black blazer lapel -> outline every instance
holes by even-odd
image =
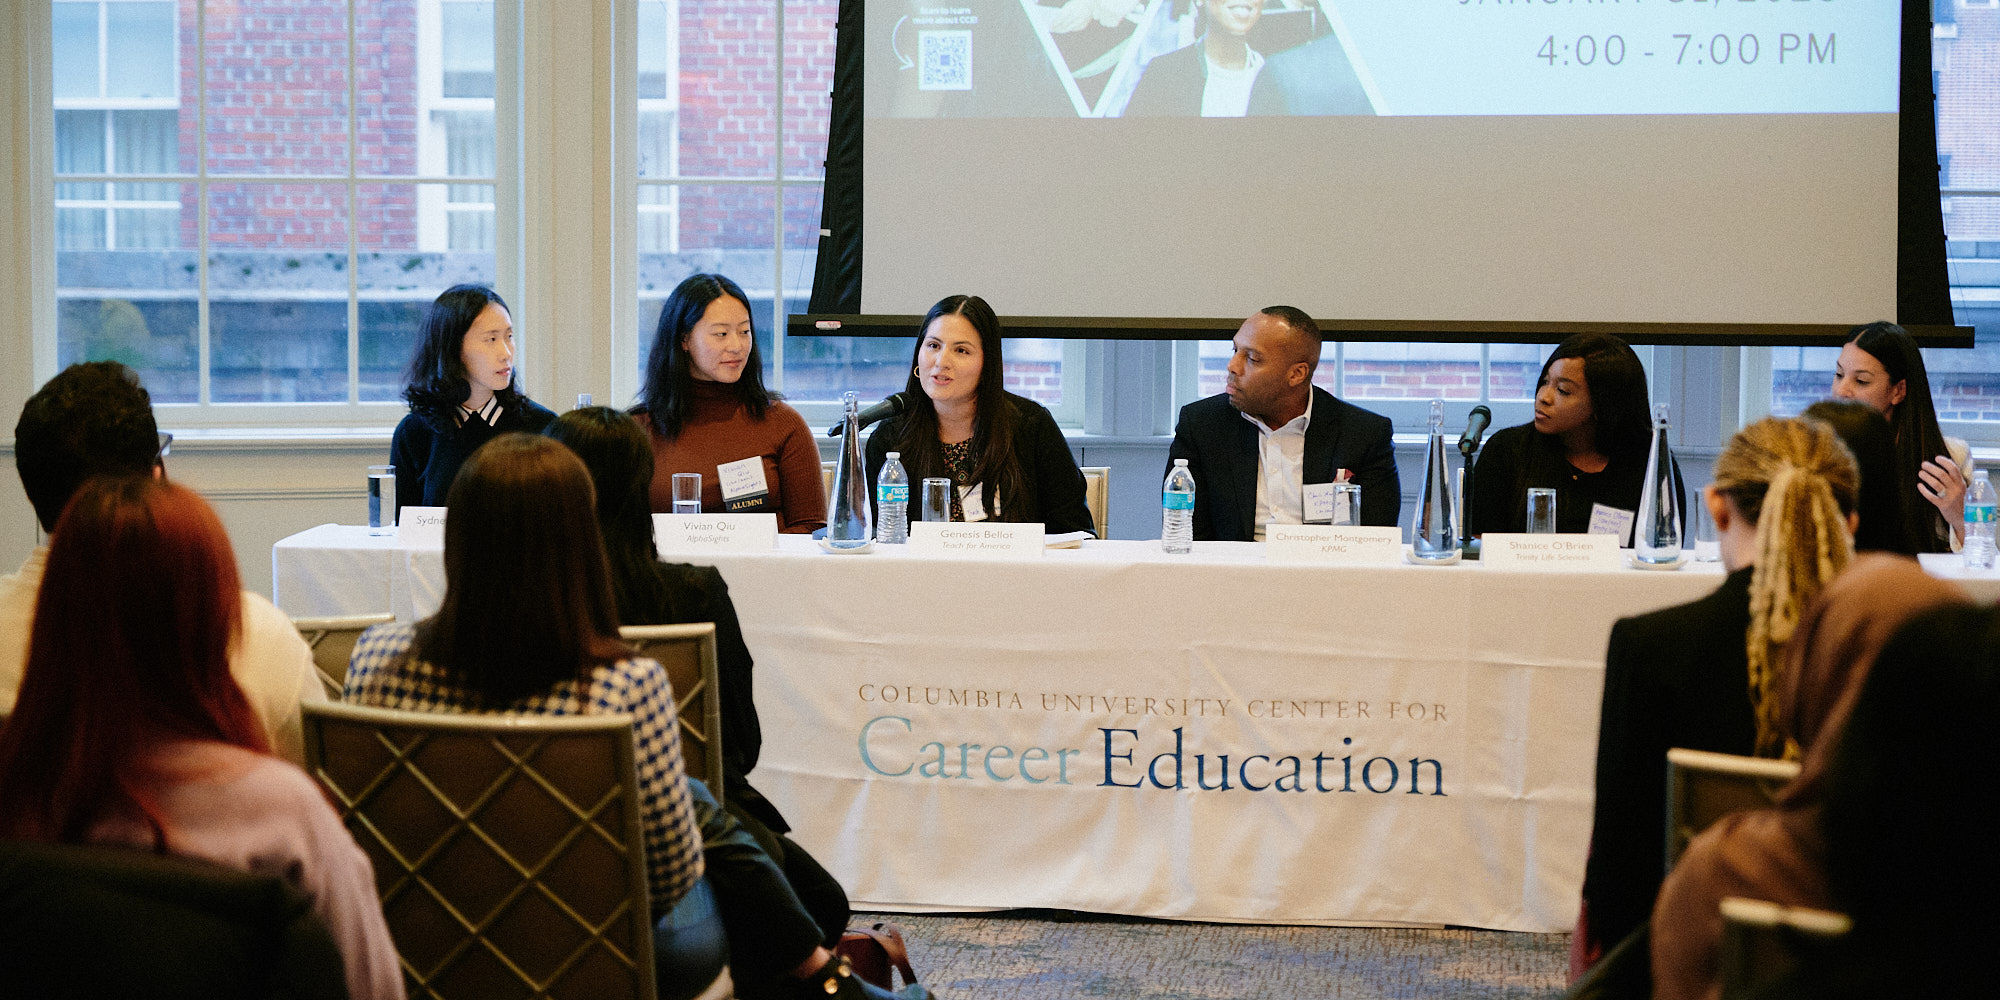
[[[1332,483],[1336,470],[1335,459],[1341,422],[1338,402],[1330,394],[1316,386],[1313,390],[1312,416],[1307,428],[1302,465],[1303,482],[1309,484]]]

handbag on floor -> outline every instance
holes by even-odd
[[[855,975],[885,990],[894,990],[893,973],[900,970],[905,986],[916,984],[917,978],[908,959],[907,950],[900,926],[892,922],[878,922],[869,927],[852,927],[846,930],[833,950],[836,955],[847,958]]]

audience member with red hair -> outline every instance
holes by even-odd
[[[45,842],[115,844],[198,858],[241,870],[285,878],[308,896],[341,949],[351,998],[402,998],[403,980],[378,902],[371,866],[309,777],[273,756],[265,728],[230,671],[230,649],[240,638],[242,597],[231,545],[213,509],[191,490],[149,476],[92,479],[77,490],[55,527],[39,592],[25,670],[11,719],[0,730],[0,838]]]

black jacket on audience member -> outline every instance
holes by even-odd
[[[1609,636],[1599,732],[1593,825],[1583,890],[1589,933],[1608,950],[1648,921],[1665,872],[1665,753],[1673,746],[1747,756],[1755,750],[1755,722],[1749,698],[1746,641],[1749,623],[1749,588],[1753,567],[1732,572],[1717,590],[1697,601],[1618,621]]]
[[[1095,534],[1094,522],[1087,504],[1084,480],[1067,441],[1050,412],[1038,402],[1007,392],[1004,397],[1014,408],[1013,444],[1021,472],[1021,496],[1001,498],[1000,522],[1041,522],[1050,535],[1084,530]],[[887,419],[871,432],[865,447],[865,464],[871,507],[875,493],[873,486],[889,452],[903,433],[903,416]],[[910,481],[909,518],[913,521],[919,517],[923,471],[912,468],[903,460]]]
[[[396,468],[396,497],[398,513],[404,506],[445,506],[450,487],[464,461],[482,445],[501,434],[517,431],[539,435],[555,418],[555,413],[523,396],[516,396],[518,403],[504,403],[497,423],[489,425],[484,420],[470,419],[458,426],[451,413],[416,407],[400,421],[392,436],[391,460]]]
[[[1184,406],[1180,411],[1166,469],[1170,472],[1175,458],[1187,458],[1196,483],[1193,535],[1195,540],[1254,541],[1255,503],[1259,470],[1258,431],[1221,393]],[[1315,385],[1302,463],[1303,481],[1307,484],[1331,483],[1340,468],[1350,469],[1352,481],[1361,487],[1361,525],[1394,526],[1399,524],[1401,495],[1392,439],[1393,425],[1388,418],[1340,400]]]

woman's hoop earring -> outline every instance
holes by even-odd
[[[920,367],[916,365],[912,365],[912,378],[921,378]]]

